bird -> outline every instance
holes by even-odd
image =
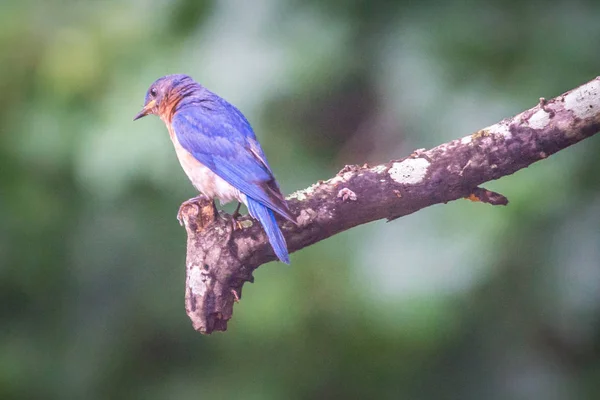
[[[260,222],[278,259],[286,264],[290,263],[286,241],[275,218],[275,213],[296,225],[296,220],[290,211],[259,142],[249,122],[238,108],[184,74],[175,74],[161,77],[151,84],[146,93],[142,110],[134,117],[134,121],[151,114],[158,116],[166,125],[177,156],[182,168],[195,188],[200,192],[199,196],[190,199],[182,204],[190,203],[204,196],[214,201],[217,197],[222,205],[237,199],[238,205],[233,215],[234,227],[241,203],[245,204],[251,216]]]

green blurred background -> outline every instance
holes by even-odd
[[[274,262],[255,271],[256,283],[246,285],[227,332],[205,337],[193,330],[184,310],[185,233],[174,218],[180,202],[196,194],[178,164],[163,123],[154,117],[132,122],[150,83],[168,73],[187,73],[243,110],[253,125],[286,194],[332,176],[347,163],[382,162],[462,136],[535,105],[540,97],[551,98],[600,75],[600,1],[519,1],[457,2],[360,0],[156,1],[2,1],[0,12],[0,399],[314,399],[337,398],[428,399],[571,399],[600,398],[600,136],[592,138],[512,176],[487,185],[510,198],[509,207],[494,207],[462,201],[426,209],[388,224],[381,221],[346,232],[292,255],[292,268]]]

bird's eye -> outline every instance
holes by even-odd
[[[152,88],[150,91],[150,95],[154,97],[157,95],[157,91],[156,88]]]

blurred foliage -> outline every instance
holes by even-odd
[[[240,107],[251,120],[284,190],[288,193],[330,176],[347,163],[381,162],[470,133],[596,77],[600,63],[600,3],[596,1],[464,1],[458,2],[361,0],[161,1],[2,1],[0,11],[0,399],[211,398],[278,399],[284,398],[539,399],[599,398],[600,392],[600,143],[597,136],[488,187],[510,197],[506,209],[464,202],[433,207],[389,224],[379,222],[356,228],[292,255],[292,268],[274,264],[258,269],[255,284],[246,286],[227,333],[204,337],[192,330],[183,307],[185,234],[174,218],[180,202],[195,194],[177,162],[163,124],[155,117],[132,123],[151,81],[166,73],[187,73]]]

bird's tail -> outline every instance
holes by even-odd
[[[250,197],[247,197],[247,206],[250,214],[261,223],[266,233],[270,243],[275,253],[279,259],[286,264],[290,264],[286,241],[275,219],[273,211],[264,205],[255,200]]]

